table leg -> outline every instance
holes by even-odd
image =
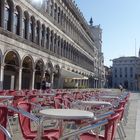
[[[63,120],[59,120],[59,125],[60,133],[60,137],[62,137],[63,136],[64,128],[63,124]]]
[[[39,124],[37,128],[37,138],[36,136],[35,140],[42,140],[43,132],[43,118],[41,118]]]

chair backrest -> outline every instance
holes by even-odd
[[[63,100],[61,95],[58,95],[54,97],[54,108],[58,109],[62,108],[62,106]]]
[[[29,118],[20,113],[18,113],[19,118],[19,122],[23,136],[26,137],[26,135],[30,133],[31,131],[31,123]],[[18,105],[19,108],[27,112],[30,112],[31,110],[31,104],[26,102],[19,102]]]
[[[105,126],[105,140],[114,140],[115,134],[116,134],[118,119],[119,121],[119,115],[120,114],[116,113],[115,114],[111,116],[108,120],[108,122]]]
[[[0,123],[0,131],[4,132],[2,133],[7,137],[5,138],[1,137],[1,140],[12,140],[12,138],[10,134],[5,127],[3,127]]]
[[[3,106],[0,106],[0,124],[5,128],[6,128],[7,122],[7,117],[8,111],[7,107]],[[6,140],[6,136],[0,129],[0,140]]]
[[[124,108],[122,107],[119,108],[114,110],[114,112],[119,114],[119,120],[121,121],[123,117],[124,112]]]

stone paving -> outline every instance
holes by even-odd
[[[140,140],[140,93],[131,93],[130,99],[130,103],[129,112],[127,125],[123,128],[125,128],[125,130],[127,137],[126,136],[125,140]],[[21,139],[21,140],[24,138],[21,136],[20,129],[19,127],[17,132],[16,128],[14,128],[14,135],[13,140],[17,140]],[[115,139],[118,140],[118,137]]]
[[[125,127],[126,134],[127,136],[125,140],[140,140],[140,93],[131,93],[130,99],[130,103],[129,112],[127,125]]]

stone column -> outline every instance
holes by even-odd
[[[35,70],[33,70],[32,75],[32,85],[31,89],[33,90],[34,89],[35,77]]]
[[[19,22],[20,26],[19,33],[20,36],[23,36],[23,13],[20,13],[20,17]]]
[[[1,65],[0,68],[0,89],[3,89],[3,85],[4,77],[4,65]]]
[[[54,77],[54,73],[52,73],[51,76],[51,88],[53,88]]]
[[[21,90],[22,86],[22,68],[20,66],[19,71],[19,81],[18,79],[19,83],[18,90]]]

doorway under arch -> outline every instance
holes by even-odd
[[[33,74],[32,76],[33,70],[33,61],[31,57],[30,56],[26,56],[23,60],[22,65],[22,69],[23,67],[22,72],[22,87],[21,85],[22,89],[31,89],[32,87],[32,78]]]
[[[19,68],[20,62],[19,57],[17,53],[13,51],[9,51],[9,52],[5,54],[4,59],[4,65],[5,63],[4,68],[4,78],[3,85],[3,89],[18,89],[18,85],[19,77],[18,79],[19,72]]]
[[[34,88],[36,89],[40,89],[41,85],[41,83],[43,76],[44,64],[43,59],[42,61],[41,59],[37,61],[35,67],[35,77]]]

